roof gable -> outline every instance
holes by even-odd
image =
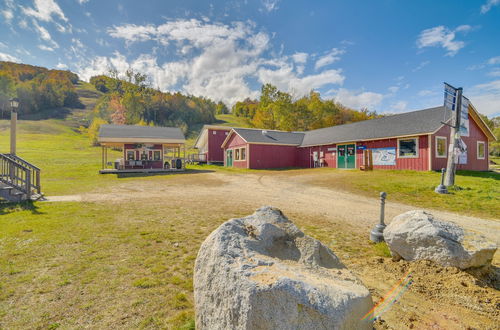
[[[107,124],[105,125],[101,125],[98,138],[99,142],[115,141],[121,139],[127,142],[132,139],[144,140],[172,142],[184,142],[185,138],[180,128],[174,127],[156,127],[132,125],[119,125]]]
[[[422,110],[405,113],[342,125],[334,126],[305,132],[305,136],[301,146],[321,145],[334,143],[375,139],[400,136],[416,135],[433,133],[442,126],[442,122],[449,120],[451,113],[442,106]]]

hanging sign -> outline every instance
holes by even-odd
[[[459,131],[461,136],[469,137],[469,123],[468,110],[470,102],[466,97],[462,95],[461,104],[461,109],[460,127]],[[445,108],[451,111],[455,111],[457,104],[457,89],[450,85],[444,82],[444,104]]]

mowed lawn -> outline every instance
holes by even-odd
[[[107,191],[125,181],[162,181],[176,185],[169,196],[110,202],[81,203],[69,202],[0,206],[0,328],[78,328],[82,327],[105,328],[156,328],[189,329],[194,327],[193,288],[192,277],[195,258],[200,245],[209,233],[227,219],[250,214],[255,210],[243,202],[216,195],[193,199],[175,198],[175,189],[182,189],[179,184],[174,184],[181,175],[118,178],[114,175],[99,175],[100,148],[90,146],[85,136],[65,125],[64,121],[48,120],[19,123],[18,154],[42,168],[43,190],[47,195],[60,195]],[[499,175],[462,173],[457,176],[457,184],[464,190],[454,190],[452,195],[440,196],[431,191],[440,178],[438,173],[383,171],[366,172],[323,169],[312,170],[254,171],[221,168],[214,166],[191,166],[193,170],[227,171],[235,174],[250,175],[261,173],[291,177],[299,184],[310,184],[375,196],[381,191],[387,191],[391,199],[411,204],[498,219],[499,193]],[[344,224],[327,223],[324,218],[298,214],[287,214],[308,234],[321,240],[341,256],[348,254],[353,259],[376,255],[387,256],[387,251],[381,246],[375,247],[368,243],[367,238]],[[0,121],[0,150],[8,151],[7,121]]]

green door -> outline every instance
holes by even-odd
[[[355,144],[350,144],[346,145],[346,168],[353,169],[355,168],[355,162],[356,148]]]
[[[233,166],[233,154],[232,156],[233,150],[227,150],[226,153],[226,166],[231,167]]]
[[[338,145],[337,148],[337,168],[346,169],[354,169],[355,167],[355,158],[356,154],[355,150],[356,150],[355,144],[349,144],[345,145]]]
[[[345,168],[346,164],[345,160],[346,158],[346,146],[344,145],[338,145],[337,148],[337,168]]]

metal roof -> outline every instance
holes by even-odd
[[[289,132],[272,130],[258,129],[237,128],[233,128],[234,131],[243,138],[246,142],[251,143],[273,144],[299,146],[302,142],[305,133],[301,132]]]
[[[322,145],[341,142],[345,142],[367,140],[385,138],[433,133],[443,125],[442,122],[450,119],[451,113],[444,108],[444,106],[437,107],[374,119],[342,125],[307,131],[300,146],[307,146]]]
[[[99,135],[98,140],[105,142],[110,139],[142,139],[140,140],[151,139],[152,141],[163,140],[185,141],[185,137],[180,128],[174,127],[154,127],[148,126],[126,125],[120,125],[106,124],[100,126]]]

